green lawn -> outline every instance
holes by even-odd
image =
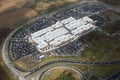
[[[102,29],[107,32],[111,34],[118,32],[120,32],[120,20],[116,21],[113,23],[111,23],[107,25],[105,25],[107,26],[102,28]],[[120,16],[118,17],[119,19],[120,17]]]
[[[102,78],[106,78],[110,76],[115,73],[115,72],[119,70],[120,65],[100,65],[102,66],[98,65],[100,66],[92,66],[91,69],[96,75]]]
[[[87,58],[88,58],[89,61],[108,61],[119,60],[120,53],[119,55],[120,49],[119,51],[120,47],[120,44],[119,46],[120,42],[118,38],[118,36],[109,37],[104,34],[100,32],[94,32],[90,34],[89,35],[87,39],[87,42],[88,40],[91,44],[92,42],[92,46],[87,48],[87,50],[86,48],[84,52],[83,50],[83,53],[79,56],[84,59]]]
[[[63,74],[59,76],[56,80],[76,80],[74,76],[71,76],[73,75],[69,72],[64,72]]]
[[[104,1],[106,3],[113,5],[120,5],[120,0],[101,0]]]
[[[94,76],[93,76],[89,79],[92,80],[100,80]]]

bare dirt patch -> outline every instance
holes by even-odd
[[[34,10],[40,13],[42,11],[47,11],[52,9],[55,10],[56,8],[60,8],[68,4],[71,4],[76,2],[80,0],[55,0],[51,1],[47,0],[49,1],[37,1],[34,3],[35,5],[33,8]]]
[[[0,0],[0,13],[2,13],[9,10],[18,9],[22,7],[31,1],[32,0]]]
[[[27,55],[29,56],[26,56],[15,61],[14,60],[15,65],[19,67],[20,68],[24,69],[25,70],[29,68],[30,69],[34,66],[35,66],[40,62],[36,60],[32,57],[30,56],[32,55]]]
[[[0,15],[0,27],[5,27],[14,28],[14,26],[24,22],[28,20],[33,18],[38,15],[35,11],[29,8],[20,8],[22,9],[18,9],[18,10],[7,13],[3,14]]]

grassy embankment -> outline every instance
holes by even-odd
[[[120,5],[120,0],[101,0],[104,2],[112,5],[117,5],[115,6]]]
[[[72,65],[80,69],[81,70],[85,73],[85,76],[88,78],[89,75],[90,75],[88,71],[88,67],[94,74],[103,79],[105,79],[107,78],[116,72],[115,72],[119,70],[120,65],[77,65],[77,64]],[[95,76],[93,75],[93,77],[91,77],[91,80],[98,80],[98,79],[95,79]],[[97,78],[97,77],[96,77]]]

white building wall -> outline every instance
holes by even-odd
[[[93,20],[88,17],[84,17],[80,19],[76,20],[75,18],[71,17],[69,18],[61,21],[55,22],[57,23],[44,29],[36,32],[30,35],[33,37],[31,37],[34,42],[38,44],[37,47],[39,51],[43,51],[43,52],[51,50],[56,48],[57,47],[64,45],[67,43],[69,43],[71,41],[75,40],[76,38],[75,36],[79,34],[79,36],[82,36],[82,32],[85,30],[89,30],[91,28],[96,27],[93,24]]]

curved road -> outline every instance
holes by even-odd
[[[49,65],[62,62],[63,63],[77,64],[86,65],[107,65],[116,64],[120,64],[120,61],[108,62],[83,62],[75,61],[63,60],[59,60],[57,61],[53,61],[45,64],[41,66],[40,67],[30,71],[32,72],[24,77],[26,77],[39,70],[45,67],[45,66],[49,66]]]
[[[66,67],[76,70],[81,76],[83,80],[86,80],[87,79],[84,73],[79,69],[73,66],[63,65],[58,65],[60,66],[56,66],[49,68],[42,72],[39,78],[39,80],[42,80],[42,78],[46,72],[50,70],[51,69],[62,66],[65,67]]]

